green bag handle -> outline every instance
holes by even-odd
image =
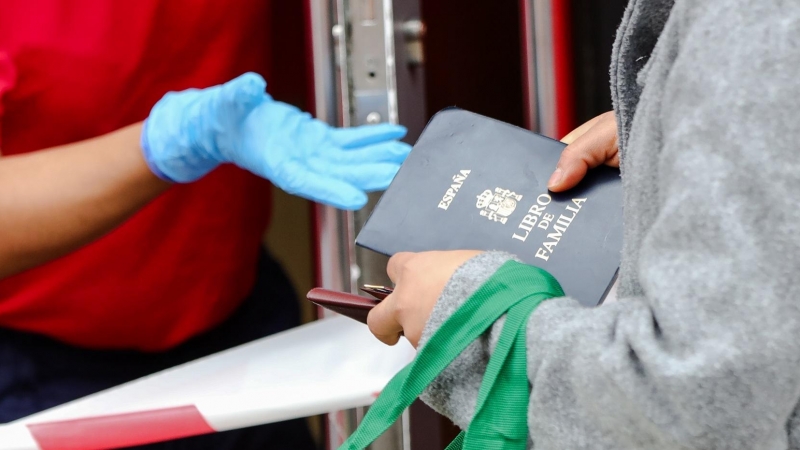
[[[485,332],[503,313],[507,315],[498,343],[491,357],[479,391],[475,414],[467,430],[462,432],[446,449],[453,450],[525,449],[527,444],[527,406],[530,393],[526,370],[526,320],[539,304],[546,299],[564,296],[563,291],[557,281],[544,270],[509,260],[461,306],[436,332],[425,346],[421,348],[413,361],[392,378],[366,415],[358,428],[339,449],[359,450],[364,448],[385,432],[435,378],[472,342]]]

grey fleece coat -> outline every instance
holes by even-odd
[[[532,449],[800,449],[800,213],[800,1],[792,0],[631,0],[617,34],[611,69],[612,92],[619,130],[624,198],[625,235],[618,301],[590,310],[567,298],[548,300],[533,313],[528,324],[528,376],[532,387],[528,420]],[[425,392],[422,398],[463,428],[470,422],[480,381],[501,322],[486,336],[473,343]],[[449,281],[423,334],[423,345],[440,324],[511,255],[491,251],[466,262]]]

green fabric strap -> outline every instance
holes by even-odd
[[[564,295],[559,283],[544,270],[512,261],[502,266],[437,330],[426,345],[420,349],[415,359],[392,379],[372,406],[356,431],[340,448],[348,450],[363,449],[389,428],[403,412],[441,372],[471,343],[492,326],[502,315],[507,314],[498,343],[491,357],[479,391],[475,414],[466,432],[462,432],[447,449],[487,450],[492,449],[525,449],[527,442],[527,406],[529,391],[526,370],[525,338],[527,318],[543,300]]]

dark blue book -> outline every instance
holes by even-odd
[[[388,189],[383,195],[357,237],[356,244],[388,256],[403,251],[453,250],[457,249],[502,250],[515,254],[526,263],[545,269],[559,281],[566,294],[590,307],[602,302],[615,279],[619,266],[622,241],[622,194],[619,170],[607,167],[594,168],[577,187],[565,193],[550,193],[546,186],[565,144],[496,120],[463,110],[452,108],[440,112],[432,118]]]

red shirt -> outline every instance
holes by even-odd
[[[4,155],[24,153],[98,136],[144,119],[156,101],[168,91],[219,84],[247,71],[259,72],[269,81],[270,48],[266,23],[270,9],[268,0],[215,1],[211,0],[3,0],[0,11],[0,149]],[[174,186],[113,232],[72,254],[0,282],[0,326],[45,334],[76,345],[97,348],[167,349],[227,318],[253,286],[259,245],[268,220],[269,183],[233,166],[222,166],[196,183]]]

